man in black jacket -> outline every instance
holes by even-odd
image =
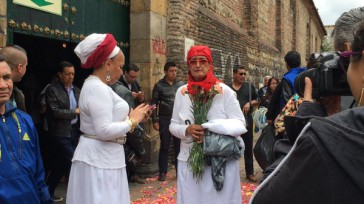
[[[151,104],[155,104],[157,108],[153,113],[153,128],[160,132],[160,139],[161,139],[159,155],[159,163],[158,161],[159,169],[159,181],[164,181],[165,179],[168,167],[168,153],[171,136],[173,139],[174,150],[175,156],[175,167],[177,172],[177,157],[179,153],[180,149],[180,139],[172,136],[169,130],[169,127],[172,115],[175,96],[176,92],[179,87],[183,85],[182,81],[177,82],[177,65],[173,62],[167,62],[164,67],[165,76],[160,81],[156,83],[153,89],[152,98]]]
[[[63,175],[69,175],[71,165],[71,161],[76,147],[79,135],[79,117],[80,111],[78,107],[78,101],[81,90],[72,84],[74,79],[75,72],[74,65],[66,61],[60,63],[58,74],[58,80],[49,86],[46,91],[47,117],[49,133],[50,135],[51,149],[53,152],[52,156],[54,156],[52,163],[51,172],[47,181],[49,188],[50,195],[51,195],[54,202],[63,200],[63,198],[54,195],[55,190]]]

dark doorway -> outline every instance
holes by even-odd
[[[27,112],[32,116],[34,123],[38,123],[39,100],[38,98],[40,93],[47,84],[51,83],[53,77],[57,72],[58,64],[62,61],[68,61],[74,64],[76,73],[75,76],[74,84],[80,88],[81,88],[84,80],[90,74],[92,70],[80,69],[80,62],[74,51],[73,51],[77,44],[64,41],[16,33],[14,33],[14,44],[21,46],[27,51],[28,61],[27,71],[25,75],[17,85],[23,92],[25,96]]]

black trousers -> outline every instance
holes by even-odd
[[[174,165],[175,163],[176,173],[177,171],[177,158],[180,151],[180,139],[172,135],[169,130],[169,126],[170,124],[171,118],[161,117],[159,118],[160,134],[160,140],[159,163],[158,161],[159,168],[159,172],[162,173],[167,173],[168,167],[168,155],[170,144],[171,138],[173,138],[173,143],[175,156],[175,160]]]
[[[71,137],[59,137],[51,135],[50,136],[52,156],[51,166],[50,173],[48,178],[47,183],[49,190],[50,195],[54,195],[55,190],[60,181],[64,175],[69,176],[71,166],[71,162],[78,140],[79,134],[79,130],[76,125],[72,127]],[[51,129],[49,132],[51,133]]]
[[[245,163],[245,168],[246,176],[250,175],[254,175],[253,158],[253,129],[252,124],[253,122],[251,114],[246,117],[247,126],[247,130],[249,130],[244,134],[241,135],[245,145],[244,157]]]

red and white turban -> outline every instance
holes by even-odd
[[[108,34],[99,34],[95,33],[88,36],[78,44],[74,51],[81,61],[81,68],[96,68],[100,67],[102,63],[106,60],[115,56],[120,52],[120,48],[116,45],[116,41],[113,36],[114,35]]]

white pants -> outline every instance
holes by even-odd
[[[197,182],[195,178],[193,178],[193,174],[188,167],[186,161],[178,161],[178,176],[177,199],[177,203],[180,204],[234,204],[242,204],[242,198],[240,181],[239,166],[239,160],[229,160],[226,165],[225,179],[223,188],[221,191],[217,191],[214,186],[212,179],[211,172],[211,167],[206,165],[202,179]]]
[[[103,169],[97,168],[86,163],[78,161],[74,161],[72,164],[70,176],[68,186],[66,204],[100,204],[104,203],[111,204],[130,204],[130,199],[129,190],[127,176],[125,167],[118,169]]]

